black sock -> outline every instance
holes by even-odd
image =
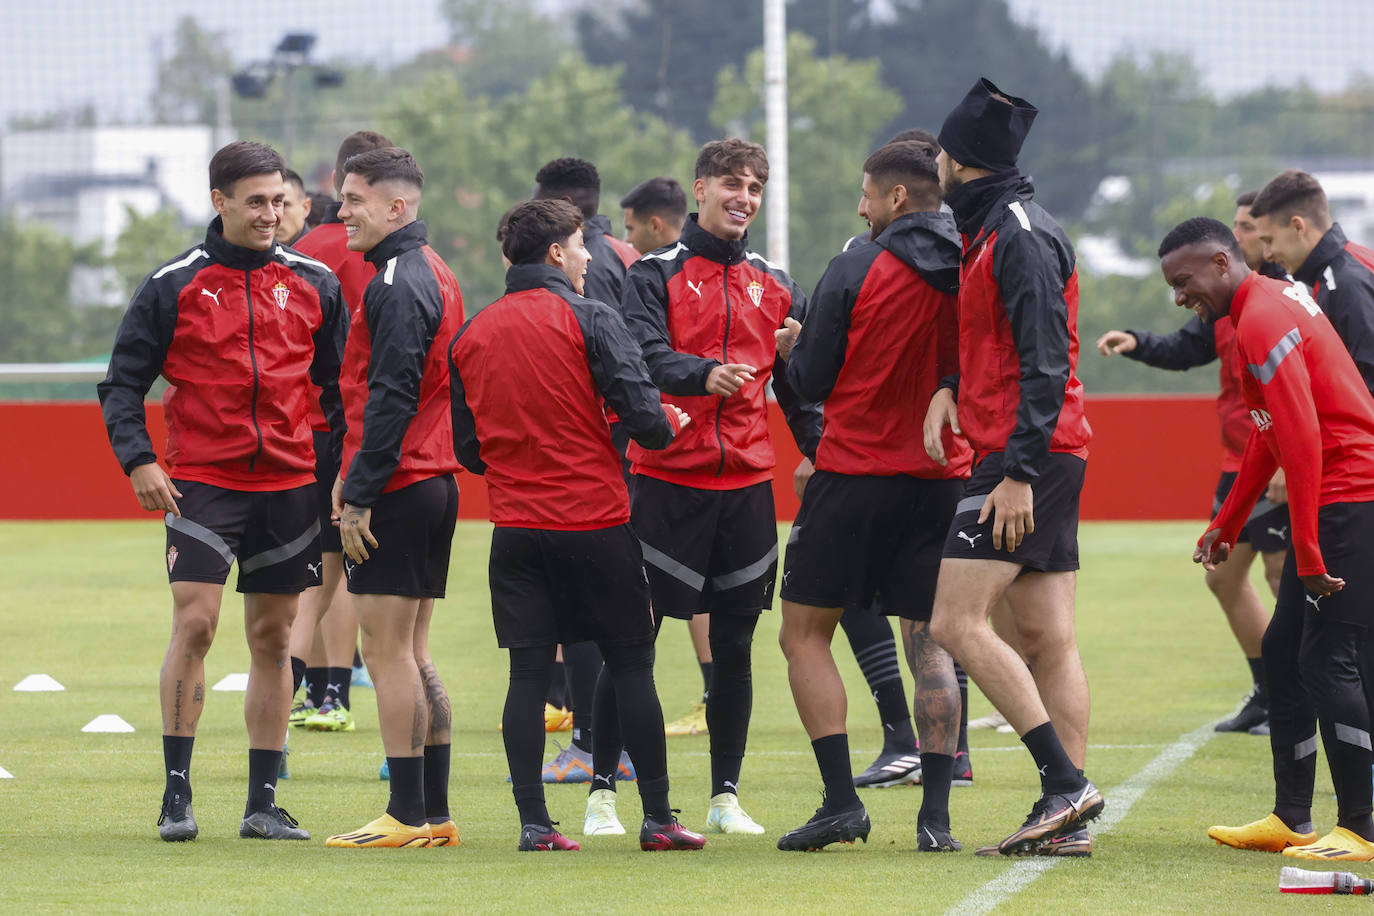
[[[889,622],[878,611],[871,609],[846,609],[840,622],[877,706],[884,733],[884,752],[911,751],[917,744],[902,680],[895,638]]]
[[[638,790],[640,795],[642,808],[645,816],[659,823],[665,823],[671,820],[672,814],[669,804],[669,778],[665,775],[654,779],[641,779],[638,783]]]
[[[426,819],[432,823],[441,824],[451,819],[448,800],[451,747],[450,743],[440,745],[426,745],[424,749],[424,798]]]
[[[293,697],[299,690],[304,679],[307,668],[305,660],[291,655],[290,660],[292,670],[293,682],[293,687],[292,691]]]
[[[307,691],[307,697],[310,703],[317,709],[323,704],[327,683],[327,675],[328,669],[324,667],[306,667],[304,681]]]
[[[594,642],[587,641],[564,646],[564,663],[568,671],[573,715],[574,744],[583,751],[591,752],[591,734],[593,726],[593,704],[596,685],[603,664],[601,653]]]
[[[567,681],[564,662],[556,661],[553,666],[548,691],[546,695],[546,703],[560,709],[569,709]]]
[[[249,748],[249,788],[245,816],[254,812],[270,809],[276,805],[275,793],[282,754],[281,749],[269,750]]]
[[[191,797],[191,789],[189,781],[189,769],[195,737],[170,736],[164,735],[162,739],[166,774],[166,784],[163,802],[170,801],[173,795],[180,794],[189,802]]]
[[[936,826],[946,829],[950,826],[948,804],[955,758],[945,755],[924,752],[921,756],[922,770],[922,788],[923,796],[918,817],[918,824]]]
[[[711,754],[712,796],[724,793],[738,794],[738,783],[742,764],[743,756]]]
[[[1294,805],[1276,805],[1273,810],[1274,815],[1280,819],[1291,830],[1298,833],[1312,833],[1311,808]]]
[[[411,826],[418,826],[426,822],[424,788],[424,757],[386,757],[390,772],[390,797],[386,813],[401,823]]]
[[[345,667],[330,667],[326,669],[326,697],[331,695],[335,697],[337,703],[347,709],[351,708],[350,703],[349,688],[351,684],[351,668]]]
[[[825,790],[824,809],[829,813],[837,813],[857,807],[861,803],[854,788],[847,733],[839,733],[812,740],[812,745],[821,774]]]
[[[355,651],[352,663],[352,668],[360,668],[364,667],[364,663],[357,646],[355,646]]]
[[[960,755],[967,755],[969,751],[968,738],[968,675],[956,661],[954,667],[960,694],[961,706],[960,726],[956,752],[956,757]]]
[[[1268,700],[1263,659],[1259,657],[1255,658],[1247,658],[1247,663],[1250,669],[1257,697],[1266,707]]]
[[[527,785],[513,785],[512,790],[522,826],[528,824],[533,824],[552,830],[552,822],[547,809],[542,782]]]
[[[709,730],[713,795],[725,792],[736,793],[742,761],[745,755],[753,701],[752,674],[752,640],[757,621],[756,615],[714,614],[711,620],[710,642],[713,658],[713,681],[706,710],[707,725]]]
[[[593,767],[592,790],[603,789],[615,790],[619,761],[623,746],[618,698],[613,680],[609,670],[603,666],[594,694],[594,717],[599,724],[592,745]]]
[[[1085,780],[1068,757],[1051,722],[1046,723],[1028,731],[1021,739],[1032,755],[1041,778],[1042,791],[1048,794],[1065,794],[1081,788]]]
[[[711,687],[714,666],[713,662],[698,662],[701,670],[703,681],[702,703],[708,699]]]

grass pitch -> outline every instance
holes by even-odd
[[[504,697],[507,657],[495,645],[486,590],[487,524],[459,524],[447,600],[438,603],[431,644],[454,707],[453,811],[464,838],[461,849],[326,850],[323,837],[359,827],[385,809],[388,787],[376,777],[382,753],[372,692],[355,689],[356,733],[291,733],[291,778],[279,787],[280,800],[315,836],[310,843],[261,843],[237,838],[247,776],[241,693],[211,692],[201,724],[192,771],[200,839],[188,844],[162,844],[155,828],[162,786],[156,681],[170,623],[159,523],[9,523],[0,533],[0,763],[14,778],[0,780],[0,909],[7,911],[380,911],[403,907],[445,912],[634,912],[881,912],[1246,912],[1307,910],[1320,902],[1278,895],[1279,856],[1217,848],[1204,834],[1208,824],[1245,822],[1267,813],[1273,800],[1267,740],[1197,731],[1232,711],[1248,685],[1248,673],[1220,612],[1188,558],[1201,523],[1084,524],[1077,629],[1094,701],[1087,771],[1106,794],[1109,818],[1134,798],[1128,814],[1099,833],[1089,860],[1005,860],[914,852],[919,787],[863,792],[874,826],[869,842],[809,855],[777,852],[776,837],[807,819],[819,802],[819,775],[787,688],[774,611],[762,617],[756,640],[754,717],[741,785],[744,807],[769,830],[764,837],[713,837],[699,854],[643,854],[637,849],[638,798],[632,785],[622,785],[619,806],[627,837],[581,838],[585,787],[549,786],[549,810],[584,847],[577,855],[516,855],[518,826],[497,726]],[[973,732],[974,786],[951,794],[952,826],[967,850],[1000,839],[1020,823],[1037,793],[1030,759],[1015,736]],[[672,797],[688,827],[703,829],[709,791],[707,737],[668,739]],[[680,715],[701,688],[685,627],[670,620],[660,639],[657,679],[667,719]],[[851,697],[849,724],[856,773],[881,745],[876,712],[842,636],[835,648]],[[208,684],[247,668],[238,597],[227,592],[218,638],[206,664]],[[1150,783],[1151,764],[1189,733],[1205,741],[1164,778]],[[82,734],[81,727],[103,712],[118,714],[138,730],[133,734]],[[1329,779],[1320,767],[1314,817],[1323,833],[1335,822]],[[11,686],[38,671],[58,679],[65,692],[16,693]],[[975,694],[971,717],[990,710]]]

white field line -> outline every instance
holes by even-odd
[[[1158,782],[1165,778],[1215,735],[1213,724],[1209,722],[1165,748],[1142,769],[1104,795],[1108,803],[1102,816],[1094,822],[1094,832],[1099,835],[1108,832],[1128,814],[1135,803]],[[1063,860],[1054,858],[1027,858],[1019,860],[1000,877],[982,886],[951,908],[947,913],[961,916],[989,913]]]

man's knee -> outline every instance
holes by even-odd
[[[188,609],[177,614],[174,624],[172,641],[188,655],[203,658],[208,652],[213,642],[217,629],[217,614],[204,609]]]
[[[839,610],[828,612],[819,609],[785,602],[779,634],[779,643],[785,657],[791,660],[797,653],[822,648],[828,649],[840,616]],[[720,664],[719,655],[714,654],[717,637],[714,631],[716,618],[724,615],[713,615],[711,642],[715,663]]]

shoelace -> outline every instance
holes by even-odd
[[[273,810],[280,819],[292,827],[298,827],[300,823],[284,809],[273,805]]]

